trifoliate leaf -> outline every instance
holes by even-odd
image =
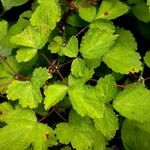
[[[55,28],[56,24],[59,20],[61,16],[61,11],[60,6],[58,0],[53,0],[49,1],[45,0],[41,1],[43,0],[38,0],[39,5],[40,4],[35,11],[32,16],[30,20],[31,21],[31,25],[34,26],[38,26],[42,24],[45,24],[49,26],[50,30],[53,30]]]
[[[150,67],[150,51],[146,52],[146,53],[144,57],[144,61],[147,66]]]
[[[79,11],[78,9],[79,15],[82,19],[86,21],[91,22],[95,19],[96,15],[96,7],[92,6],[87,6],[89,7],[79,7]]]
[[[29,0],[12,0],[14,1],[10,0],[1,0],[3,6],[5,11],[6,11],[12,8],[12,7],[21,5],[27,2]]]
[[[103,60],[109,68],[110,68],[114,71],[118,73],[124,74],[133,73],[140,72],[138,71],[142,70],[142,63],[140,62],[140,58],[141,58],[138,52],[132,51],[131,52],[130,48],[128,49],[121,43],[119,43],[115,45],[110,49],[110,51],[105,54],[103,58]]]
[[[72,36],[69,40],[67,45],[64,47],[62,47],[62,53],[67,56],[70,57],[76,57],[78,53],[78,41],[76,37],[74,36]]]
[[[21,48],[17,51],[16,60],[19,62],[26,62],[32,59],[37,53],[37,49],[35,48],[21,47],[23,48]]]
[[[44,46],[48,39],[49,34],[50,34],[48,26],[44,25],[43,25],[36,27],[28,26],[23,32],[12,37],[11,36],[11,40],[10,38],[11,42],[19,46],[25,46],[27,47],[40,49],[41,48]]]
[[[111,20],[111,19],[115,19],[120,16],[121,16],[126,13],[128,12],[129,8],[126,4],[118,0],[103,0],[101,4],[96,17],[97,19],[101,18]]]
[[[118,36],[112,34],[116,31],[115,30],[114,27],[111,22],[103,20],[102,20],[94,22],[90,25],[90,29],[87,31],[82,39],[80,47],[80,51],[82,55],[85,59],[98,59],[100,60],[101,58],[108,49],[113,45],[115,40],[117,37]]]
[[[96,118],[94,119],[95,125],[98,131],[102,131],[101,132],[106,138],[110,140],[110,139],[114,137],[117,129],[119,128],[118,119],[112,109],[108,107],[106,107],[104,113],[103,117],[99,119]]]
[[[141,2],[141,3],[136,4],[132,9],[133,12],[136,17],[141,21],[146,22],[146,23],[150,21],[150,12],[148,7],[145,2]]]
[[[124,146],[126,150],[149,150],[150,144],[150,133],[148,133],[143,130],[142,130],[133,123],[135,122],[127,119],[123,122],[123,123],[121,131],[121,136],[123,143]]]
[[[57,124],[55,131],[56,131],[56,135],[60,142],[64,144],[69,144],[71,142],[72,147],[77,150],[84,150],[91,149],[91,148],[93,144],[95,135],[95,131],[92,125],[90,118],[86,117],[82,117],[75,112],[76,111],[71,111],[69,117],[69,123],[61,123]]]
[[[54,85],[49,85],[47,89],[46,88],[44,93],[45,97],[45,101],[44,99],[45,108],[48,109],[56,104],[64,98],[67,93],[68,87],[66,85],[62,84],[52,84]]]
[[[103,97],[105,102],[107,103],[111,101],[116,95],[117,91],[117,87],[114,79],[112,75],[107,75],[103,78],[100,78],[97,83],[96,87],[101,97]]]
[[[103,116],[104,111],[104,107],[103,98],[99,97],[99,96],[96,89],[94,87],[86,85],[77,84],[71,87],[70,86],[69,93],[69,97],[73,107],[81,116],[83,116],[87,115],[93,118],[102,118]]]
[[[145,86],[141,83],[137,84],[134,84],[129,86],[118,94],[115,99],[113,103],[114,108],[122,115],[127,118],[130,119],[135,120],[141,122],[146,121],[150,121],[150,97],[150,91],[144,87]]]
[[[5,122],[8,124],[2,128],[0,128],[0,149],[4,149],[11,150],[13,149],[18,150],[23,150],[25,149],[32,144],[33,148],[36,149],[41,149],[45,150],[48,148],[48,144],[49,140],[55,140],[54,133],[54,132],[51,128],[46,125],[39,123],[38,123],[35,115],[33,111],[28,109],[23,109],[22,107],[18,107],[14,108],[9,104],[7,103],[4,103],[0,104],[0,112],[1,112],[0,116],[0,120]]]
[[[116,43],[120,43],[121,45],[125,47],[129,50],[131,50],[136,51],[137,49],[137,44],[135,40],[135,38],[131,32],[131,31],[120,28],[117,28],[117,34],[119,34],[119,36],[117,40],[116,39]]]
[[[8,99],[13,101],[19,99],[19,103],[20,103],[22,107],[26,107],[29,106],[30,108],[34,108],[38,106],[38,102],[39,104],[42,100],[42,96],[40,90],[40,88],[44,85],[45,81],[49,78],[48,74],[48,70],[47,72],[46,69],[39,68],[34,71],[33,76],[31,79],[31,81],[20,81],[16,80],[12,81],[8,88],[8,90],[6,91]]]

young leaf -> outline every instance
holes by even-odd
[[[48,109],[56,104],[64,98],[67,93],[68,87],[66,85],[60,84],[52,84],[54,85],[49,85],[47,89],[45,89],[44,93],[45,97],[44,104],[45,104],[45,108]]]
[[[29,0],[12,0],[14,1],[8,0],[1,0],[3,6],[5,11],[6,11],[12,8],[12,7],[21,5],[27,2]]]
[[[150,67],[150,51],[146,52],[146,53],[144,57],[144,61],[147,66]]]
[[[133,51],[129,50],[132,48],[127,49],[122,43],[119,43],[115,45],[110,49],[110,51],[105,54],[103,58],[103,60],[108,66],[110,68],[114,71],[122,74],[134,73],[139,72],[141,69],[142,71],[142,63],[140,61],[141,58],[138,52]]]
[[[149,99],[150,95],[150,91],[144,87],[145,86],[141,83],[137,84],[134,84],[130,86],[129,86],[118,94],[113,102],[113,105],[116,110],[122,115],[129,119],[130,119],[141,122],[146,121],[150,121],[150,101]]]
[[[87,115],[93,118],[102,118],[103,116],[104,111],[104,107],[103,98],[100,97],[97,91],[94,87],[86,85],[76,84],[69,88],[69,97],[73,107],[81,116],[83,116]]]
[[[90,29],[87,31],[82,39],[80,47],[80,51],[82,55],[85,59],[98,59],[100,60],[101,58],[108,49],[113,45],[115,40],[118,37],[112,33],[116,32],[115,31],[115,29],[112,23],[108,21],[102,20],[98,20],[90,25]]]
[[[78,53],[78,39],[74,36],[72,36],[69,40],[67,45],[64,47],[62,47],[62,52],[65,56],[72,57],[76,57]]]
[[[118,0],[103,0],[98,11],[96,18],[97,19],[101,18],[111,20],[111,19],[115,19],[120,16],[121,16],[126,13],[128,12],[129,8],[126,4]]]
[[[32,111],[28,109],[24,109],[21,107],[12,108],[10,104],[6,103],[2,103],[1,105],[0,103],[0,110],[1,114],[0,116],[0,120],[5,122],[8,124],[2,128],[0,128],[0,149],[5,149],[9,150],[13,149],[18,150],[23,150],[30,146],[32,143],[33,148],[36,149],[41,149],[46,150],[48,147],[48,143],[49,139],[54,140],[56,141],[54,136],[54,132],[51,128],[46,125],[39,123],[35,120],[37,120],[35,115]]]
[[[117,129],[119,128],[118,119],[112,109],[108,107],[106,107],[104,113],[103,117],[99,119],[95,118],[94,120],[96,128],[98,131],[102,131],[101,132],[106,138],[110,140],[110,139],[114,137]]]
[[[40,26],[42,24],[48,25],[50,30],[53,30],[55,28],[56,24],[60,19],[61,15],[61,10],[58,0],[53,0],[49,1],[45,0],[38,0],[38,3],[41,4],[37,7],[30,20],[31,21],[31,25],[34,26]]]
[[[89,7],[79,7],[79,11],[78,9],[79,15],[82,19],[86,21],[91,22],[95,19],[96,15],[96,7],[92,6],[87,6]]]
[[[55,129],[57,137],[61,143],[65,144],[69,144],[71,142],[72,147],[77,150],[83,150],[92,149],[93,146],[96,138],[98,138],[101,142],[98,143],[101,144],[99,148],[105,145],[105,142],[104,137],[100,136],[98,136],[99,135],[97,131],[95,131],[94,127],[92,125],[90,118],[86,117],[82,117],[75,112],[76,111],[71,111],[69,115],[69,123],[61,123],[57,124],[56,129]],[[97,133],[97,135],[96,134],[94,133]]]
[[[143,130],[142,130],[135,125],[133,121],[126,119],[123,123],[121,131],[121,136],[124,146],[126,150],[149,150],[150,144],[150,133],[148,133]]]
[[[100,78],[97,83],[96,87],[98,91],[101,96],[102,97],[103,97],[105,102],[107,103],[111,101],[115,97],[117,92],[117,88],[116,84],[112,75],[107,75],[103,78]]]
[[[136,17],[141,21],[148,23],[150,20],[150,12],[148,7],[145,2],[141,2],[141,3],[136,4],[132,9],[133,12]]]

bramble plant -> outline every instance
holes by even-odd
[[[0,150],[45,150],[49,149],[68,150],[74,149],[79,150],[144,150],[149,150],[150,144],[150,87],[149,82],[150,76],[148,72],[150,71],[150,45],[148,46],[150,38],[150,0],[65,0],[1,0],[0,17],[0,101]]]

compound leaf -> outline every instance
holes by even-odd
[[[111,19],[115,19],[120,16],[121,16],[126,13],[128,12],[129,8],[126,4],[118,0],[103,0],[101,4],[96,17],[97,19],[101,18],[111,20]]]
[[[98,94],[97,90],[94,87],[86,85],[76,84],[71,87],[70,86],[69,93],[69,97],[73,107],[81,116],[83,116],[87,115],[93,118],[102,118],[103,116],[104,111],[104,107],[103,98],[101,98]]]
[[[49,85],[47,89],[45,89],[44,93],[45,97],[44,104],[45,104],[45,108],[48,109],[56,104],[64,98],[67,93],[68,89],[68,87],[66,85],[62,84],[52,84],[54,85]]]
[[[119,128],[118,119],[117,117],[111,108],[107,107],[106,106],[103,117],[99,119],[96,118],[94,119],[95,125],[98,131],[102,131],[101,132],[106,138],[110,140],[110,139],[114,137],[117,129]]]
[[[56,24],[59,20],[61,16],[61,11],[58,0],[52,0],[50,1],[46,0],[40,1],[42,0],[38,0],[39,6],[37,7],[30,20],[31,21],[31,25],[34,26],[38,26],[42,24],[48,25],[50,30],[53,30],[55,28]]]
[[[145,86],[141,83],[137,84],[134,84],[130,86],[129,86],[118,94],[113,102],[113,105],[116,110],[122,115],[129,119],[130,119],[141,122],[146,121],[150,121],[150,97],[150,91],[144,87]]]

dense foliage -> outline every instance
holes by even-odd
[[[44,150],[48,149],[69,150],[73,149],[82,150],[149,150],[150,144],[150,89],[149,81],[150,77],[149,73],[150,69],[150,47],[149,43],[150,37],[150,0],[82,0],[1,0],[0,13],[0,100],[0,150]]]

